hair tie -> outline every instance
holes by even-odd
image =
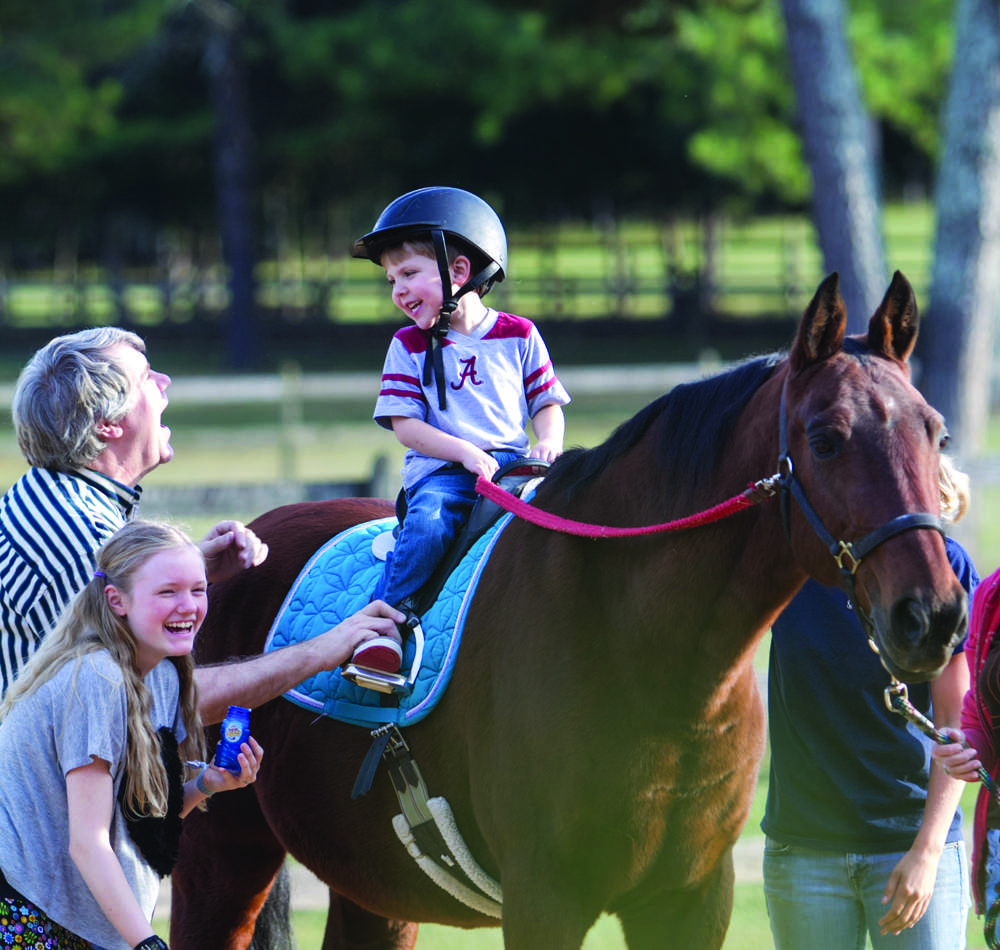
[[[94,579],[101,578],[106,578],[107,576],[104,572],[98,569],[94,571],[93,576]]]

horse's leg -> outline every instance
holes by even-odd
[[[590,909],[590,902],[585,906],[573,892],[573,887],[557,886],[555,882],[565,885],[565,871],[547,864],[540,865],[530,861],[526,863],[518,862],[518,869],[505,865],[501,883],[503,891],[503,919],[502,926],[505,950],[580,950],[587,933],[600,915],[600,902]]]
[[[654,899],[637,904],[630,904],[618,914],[629,950],[662,950],[665,946],[684,950],[694,948],[701,950],[718,950],[723,946],[732,911],[734,882],[735,878],[731,852],[727,857],[721,860],[708,880],[697,890],[670,891],[657,895]]]
[[[331,890],[326,927],[321,950],[413,950],[417,940],[418,924],[391,920],[371,913]]]
[[[282,865],[269,890],[264,905],[256,918],[253,938],[247,950],[295,950],[294,936],[291,927],[291,880],[287,860]]]
[[[285,858],[285,851],[268,826],[260,811],[253,788],[226,792],[225,808],[218,808],[210,815],[194,809],[185,819],[180,857],[172,878],[170,944],[176,950],[245,950],[251,941],[256,917]]]

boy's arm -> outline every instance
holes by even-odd
[[[474,474],[490,478],[498,468],[498,463],[486,452],[466,440],[456,437],[434,427],[422,420],[410,417],[394,416],[392,420],[393,431],[399,441],[405,446],[426,456],[459,463],[468,471]]]
[[[565,422],[562,407],[557,404],[550,404],[540,408],[532,419],[532,426],[537,440],[535,445],[529,453],[529,457],[536,458],[551,462],[562,453],[565,433]]]

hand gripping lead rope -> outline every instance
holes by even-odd
[[[936,729],[933,723],[911,704],[908,698],[906,684],[895,680],[884,691],[885,702],[889,710],[901,714],[937,743],[943,745],[957,741]],[[990,950],[1000,950],[1000,943],[997,939],[996,928],[1000,912],[1000,895],[991,904],[984,918],[984,937]],[[995,801],[1000,805],[1000,789],[984,767],[980,766],[977,770],[978,777]]]
[[[950,744],[956,741],[935,727],[931,721],[912,705],[908,698],[906,684],[895,679],[884,691],[885,702],[889,710],[900,714],[940,745]],[[997,803],[1000,804],[1000,789],[984,767],[980,766],[977,770],[978,777]]]

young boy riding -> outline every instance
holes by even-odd
[[[353,254],[384,267],[394,303],[413,323],[394,334],[385,362],[374,418],[407,448],[402,474],[407,511],[374,596],[412,615],[412,598],[428,580],[468,518],[476,499],[476,477],[491,477],[503,464],[525,457],[551,462],[562,452],[565,426],[562,408],[571,399],[556,376],[541,334],[530,320],[488,308],[482,298],[506,276],[507,243],[503,225],[491,207],[476,195],[453,187],[428,187],[402,195],[385,208],[372,231],[354,243]],[[353,656],[354,665],[392,674],[401,667],[401,645],[389,636],[367,641]],[[537,441],[531,447],[526,428],[529,418]]]

